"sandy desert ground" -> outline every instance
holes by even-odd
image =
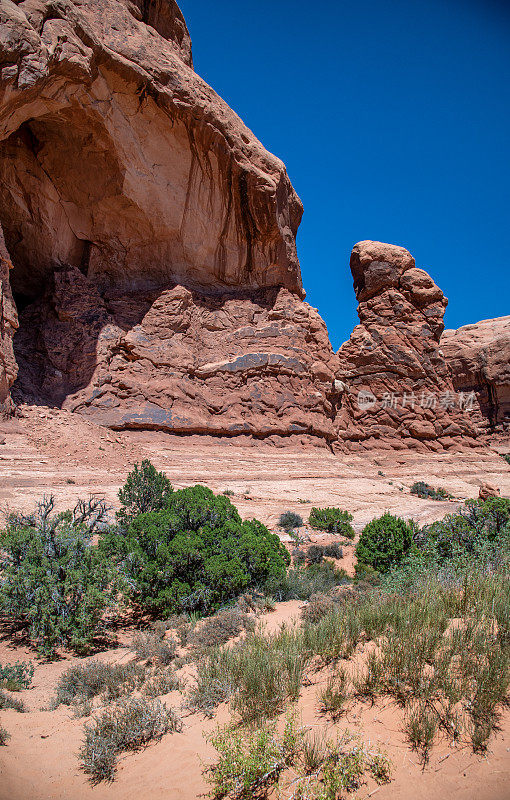
[[[486,480],[499,486],[503,495],[510,496],[510,468],[497,453],[482,449],[466,453],[432,454],[387,451],[365,455],[335,455],[323,448],[303,450],[295,446],[278,448],[270,445],[171,437],[155,433],[113,433],[60,411],[26,408],[23,417],[1,425],[0,433],[0,505],[5,509],[29,509],[41,495],[53,493],[61,509],[91,492],[103,495],[115,506],[117,492],[132,464],[146,456],[167,473],[176,488],[201,482],[216,491],[233,490],[232,499],[244,517],[257,517],[275,531],[279,513],[291,509],[306,517],[311,504],[339,506],[351,510],[357,532],[372,518],[388,510],[423,523],[440,517],[459,506],[463,499],[477,496],[480,484]],[[183,715],[184,728],[141,751],[122,757],[115,782],[92,787],[79,768],[77,754],[82,738],[83,720],[73,718],[68,707],[46,710],[61,672],[80,659],[69,656],[50,664],[37,661],[33,687],[20,693],[30,712],[2,711],[2,721],[12,737],[7,747],[0,748],[0,800],[140,800],[193,800],[208,791],[202,775],[202,763],[210,763],[215,753],[203,735],[228,718],[227,708],[221,707],[213,721],[197,714]],[[360,732],[365,742],[383,746],[393,763],[392,783],[383,787],[367,784],[358,796],[380,800],[507,800],[510,796],[510,713],[506,710],[486,757],[475,756],[467,747],[455,749],[441,740],[434,748],[429,765],[423,772],[401,731],[402,715],[391,700],[373,704],[352,702],[337,728]],[[317,693],[328,674],[324,671],[311,675],[311,683],[303,689],[298,708],[304,724],[319,728],[333,725],[317,712]],[[451,502],[424,501],[408,494],[412,482],[420,479],[447,489],[456,499]],[[263,622],[270,630],[299,616],[300,602],[280,603],[274,612],[264,615]],[[3,637],[0,641],[0,664],[34,657],[34,653]],[[123,661],[131,657],[127,646],[132,633],[127,629],[119,633],[119,647],[98,655],[103,660]],[[162,699],[178,709],[181,699],[175,691]],[[342,565],[352,569],[352,556],[347,555]]]

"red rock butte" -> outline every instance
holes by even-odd
[[[268,153],[242,121],[193,70],[190,36],[175,0],[65,0],[2,0],[0,7],[0,401],[7,414],[15,401],[63,407],[113,429],[155,429],[173,433],[262,438],[300,437],[302,442],[320,441],[340,450],[380,447],[433,450],[474,443],[477,430],[489,433],[508,424],[508,371],[473,369],[479,340],[469,342],[470,356],[463,356],[463,329],[448,340],[448,362],[440,345],[446,301],[441,291],[404,248],[373,242],[356,244],[350,261],[361,322],[337,354],[333,352],[323,320],[304,300],[295,240],[303,208],[281,161]],[[476,415],[438,401],[462,387],[476,392]],[[393,408],[383,397],[437,396],[437,406],[416,402]],[[376,399],[369,408],[358,401],[369,393]],[[508,354],[508,328],[502,334]]]

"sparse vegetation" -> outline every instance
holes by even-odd
[[[23,714],[26,710],[25,706],[22,700],[18,698],[13,697],[0,689],[0,710],[11,709]]]
[[[55,702],[67,705],[81,704],[101,695],[107,703],[129,693],[141,687],[145,679],[146,668],[136,662],[118,663],[108,663],[93,659],[83,664],[79,664],[70,668],[62,673],[57,685]]]
[[[91,782],[96,784],[103,780],[113,780],[119,753],[131,750],[136,750],[152,741],[157,740],[167,733],[181,730],[181,724],[175,713],[157,699],[143,698],[126,698],[105,709],[90,723],[86,723],[84,727],[85,738],[80,753],[81,766],[90,777]]]
[[[9,691],[20,691],[23,689],[28,689],[31,685],[32,680],[34,673],[34,666],[32,662],[23,662],[17,661],[16,663],[3,666],[0,663],[0,687]]]
[[[348,697],[347,685],[348,683],[347,675],[344,669],[338,668],[333,674],[329,676],[326,684],[319,694],[319,706],[321,711],[330,713],[333,718],[338,717],[343,710]]]
[[[330,557],[335,559],[339,559],[343,558],[343,549],[341,545],[337,542],[333,542],[323,546],[324,556]]]
[[[320,545],[311,545],[306,552],[306,561],[310,564],[319,564],[323,561],[324,555],[324,547]]]
[[[286,575],[267,584],[267,590],[279,601],[295,599],[307,600],[314,594],[319,592],[326,593],[335,587],[349,581],[347,574],[343,569],[337,569],[331,562],[323,561],[318,564],[312,564],[304,566],[296,565],[290,569]]]
[[[157,671],[146,680],[142,687],[143,694],[151,698],[159,697],[168,693],[174,690],[179,689],[181,685],[179,679],[170,669]]]
[[[10,736],[10,735],[2,725],[0,725],[0,746],[5,746],[11,737]]]
[[[502,458],[510,465],[510,453],[506,454],[502,454]]]
[[[314,594],[309,598],[308,602],[301,611],[301,619],[306,622],[312,623],[316,623],[328,613],[334,609],[336,605],[335,599],[329,594],[319,592]]]
[[[141,632],[134,635],[131,644],[131,648],[135,654],[137,659],[146,661],[164,666],[170,664],[176,655],[177,646],[175,641],[164,639],[158,632]]]
[[[451,495],[442,487],[435,488],[423,481],[418,481],[413,484],[410,489],[410,493],[424,499],[430,499],[440,501],[451,499]]]
[[[355,538],[355,532],[351,525],[353,518],[351,514],[344,510],[337,508],[317,508],[313,507],[310,512],[309,523],[312,528],[340,535],[350,539]]]
[[[302,517],[298,514],[292,511],[288,511],[281,514],[278,521],[278,526],[284,530],[288,533],[292,530],[296,528],[302,527],[304,524]]]
[[[188,645],[195,651],[202,652],[212,647],[221,645],[245,631],[253,631],[255,627],[255,622],[253,618],[238,608],[226,609],[206,619],[198,625],[195,628],[188,638]]]

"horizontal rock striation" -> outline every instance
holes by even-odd
[[[466,393],[474,392],[476,398],[474,418],[481,431],[487,435],[507,432],[510,427],[510,315],[463,326],[456,330],[445,330],[441,339],[441,347],[451,370],[455,388]]]
[[[339,439],[351,447],[414,447],[420,449],[437,449],[454,445],[462,436],[464,443],[471,443],[474,431],[468,414],[461,406],[463,400],[456,395],[449,368],[439,345],[447,301],[440,289],[426,272],[416,267],[414,257],[404,248],[378,242],[364,241],[353,247],[351,265],[360,323],[338,352],[339,364],[337,376],[344,389],[337,421]]]

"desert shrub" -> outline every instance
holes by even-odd
[[[415,537],[416,544],[428,562],[437,561],[442,562],[452,559],[466,557],[471,558],[475,556],[479,558],[490,545],[505,538],[510,540],[510,500],[503,498],[491,498],[485,501],[477,500],[468,500],[459,512],[447,515],[444,519],[422,528]]]
[[[423,499],[429,499],[441,501],[449,499],[452,496],[442,487],[435,488],[423,481],[418,481],[413,484],[410,489],[410,493],[414,494]]]
[[[329,676],[326,684],[319,694],[319,706],[321,711],[330,713],[334,719],[339,716],[343,710],[348,697],[348,682],[347,675],[344,669],[339,668],[336,672]]]
[[[311,623],[316,623],[328,613],[334,609],[337,604],[332,596],[321,592],[313,594],[309,599],[308,602],[302,610],[300,616],[303,621]]]
[[[306,560],[306,553],[298,547],[294,547],[291,554],[292,556],[292,561],[294,565],[302,565]]]
[[[209,738],[218,753],[218,758],[215,764],[204,770],[206,778],[211,787],[210,796],[216,800],[227,798],[234,800],[251,800],[256,797],[265,797],[276,784],[282,772],[294,763],[303,741],[303,731],[297,727],[293,718],[288,716],[283,733],[279,735],[272,724],[265,723],[261,727],[253,729],[241,729],[229,726],[217,729]]]
[[[342,569],[337,569],[331,562],[323,561],[321,563],[292,567],[287,574],[278,579],[268,583],[267,590],[277,601],[282,601],[294,599],[307,600],[314,594],[319,592],[326,593],[336,586],[347,583],[349,579],[346,572]]]
[[[206,619],[197,625],[188,638],[188,643],[191,648],[196,651],[203,651],[209,648],[224,644],[230,639],[237,636],[244,631],[249,631],[254,629],[255,625],[254,619],[246,613],[237,608],[231,608],[219,612],[213,616]]]
[[[90,777],[92,783],[96,784],[103,780],[113,780],[118,757],[121,752],[138,749],[151,741],[160,739],[166,733],[181,730],[181,724],[174,712],[157,699],[135,698],[127,698],[120,701],[115,705],[107,708],[90,723],[84,726],[85,738],[80,753],[81,766]]]
[[[16,663],[3,666],[0,663],[0,687],[12,691],[20,691],[30,687],[34,673],[34,666],[32,662],[23,662],[17,661]]]
[[[0,532],[0,612],[24,624],[30,639],[41,652],[49,656],[60,646],[68,646],[81,653],[89,648],[94,637],[105,632],[109,619],[118,609],[118,593],[123,584],[120,575],[99,549],[91,544],[92,536],[105,524],[107,511],[103,500],[92,498],[88,501],[80,501],[73,510],[55,514],[53,497],[39,503],[35,512],[30,515],[10,514],[4,530]]]
[[[2,725],[0,725],[0,746],[5,746],[11,737],[10,736],[10,735]]]
[[[169,493],[164,510],[137,515],[126,530],[111,531],[103,537],[100,546],[105,554],[119,562],[134,585],[133,597],[145,611],[161,616],[184,611],[204,614],[213,612],[251,587],[265,584],[269,579],[279,579],[285,572],[291,557],[277,536],[256,520],[243,522],[229,499],[200,485]]]
[[[407,522],[386,512],[383,516],[368,523],[363,530],[356,548],[356,555],[359,565],[367,565],[380,572],[387,572],[391,566],[400,562],[413,546],[413,534],[414,530],[413,524]]]
[[[143,694],[151,698],[155,698],[167,694],[172,691],[180,688],[180,682],[176,675],[170,670],[159,670],[153,673],[145,682],[142,687]]]
[[[317,508],[313,507],[310,512],[309,523],[312,528],[341,535],[352,540],[355,536],[355,532],[351,524],[353,517],[349,512],[338,508]]]
[[[164,640],[160,634],[151,632],[141,632],[134,635],[131,644],[131,649],[135,654],[137,659],[148,661],[162,665],[169,665],[176,656],[177,647],[176,642],[172,640]]]
[[[409,712],[405,728],[405,732],[412,749],[418,753],[423,767],[428,763],[433,742],[438,729],[438,719],[436,713],[432,711],[424,704],[419,704]]]
[[[339,559],[343,558],[343,549],[338,542],[334,542],[323,546],[324,554],[325,556],[334,558],[335,559]]]
[[[197,678],[195,686],[188,692],[187,705],[191,710],[199,710],[209,714],[215,705],[230,699],[232,709],[244,723],[274,716],[280,712],[288,699],[295,700],[299,695],[302,680],[310,655],[304,647],[301,632],[294,630],[282,629],[278,633],[267,635],[258,632],[249,634],[245,639],[232,646],[214,648],[199,660],[197,667]]]
[[[119,491],[118,495],[121,504],[121,508],[117,515],[120,522],[125,525],[137,515],[160,510],[165,507],[168,496],[172,493],[173,489],[169,480],[162,472],[158,472],[154,466],[148,459],[143,459],[140,465],[135,464],[134,468],[129,474],[124,485]]]
[[[174,630],[176,633],[182,647],[186,647],[187,643],[188,637],[193,627],[191,621],[189,614],[171,614],[164,622],[167,630]]]
[[[278,522],[278,526],[288,532],[296,528],[302,527],[304,523],[302,517],[298,514],[294,512],[290,511],[286,511],[280,515]]]
[[[324,555],[324,548],[320,545],[311,545],[306,552],[306,559],[309,564],[319,564],[323,561]]]
[[[8,709],[12,709],[20,713],[24,713],[26,710],[23,700],[13,697],[0,689],[0,710]]]
[[[502,457],[507,463],[508,464],[510,465],[510,454],[503,454]]]
[[[56,702],[69,705],[85,702],[101,695],[108,701],[130,693],[142,685],[145,678],[145,667],[133,662],[128,662],[124,664],[111,664],[94,659],[85,663],[73,666],[63,672],[58,682],[56,690]]]

